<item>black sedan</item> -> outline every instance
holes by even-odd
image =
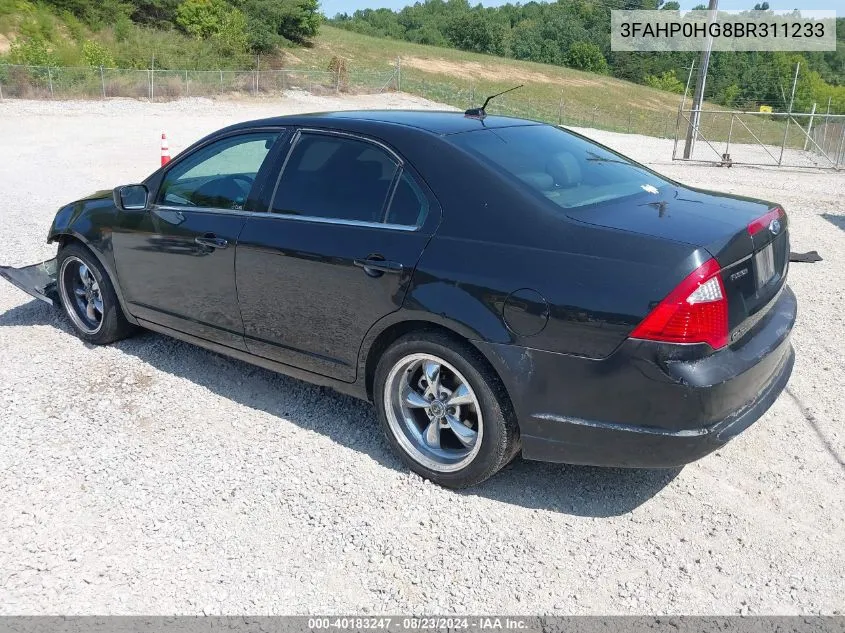
[[[490,477],[517,455],[536,460],[630,467],[671,467],[693,461],[723,445],[763,415],[787,384],[795,358],[789,339],[796,315],[796,298],[785,284],[789,252],[787,215],[776,204],[685,187],[573,132],[532,121],[470,113],[373,111],[290,116],[238,124],[205,137],[141,183],[101,192],[59,209],[47,238],[59,245],[56,260],[20,269],[0,268],[4,277],[37,297],[61,304],[81,339],[104,345],[130,335],[139,326],[374,402],[388,441],[411,470],[448,487],[470,486]]]

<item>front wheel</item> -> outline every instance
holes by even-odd
[[[409,468],[422,476],[447,487],[462,488],[480,483],[493,475],[513,458],[519,448],[517,425],[498,380],[477,351],[442,334],[429,332],[404,336],[391,346],[380,359],[375,378],[375,404],[388,441]]]
[[[61,248],[57,257],[58,267],[57,284],[62,305],[74,329],[79,337],[92,344],[105,345],[129,336],[135,329],[126,319],[119,304],[112,282],[94,255],[80,244],[72,243]]]

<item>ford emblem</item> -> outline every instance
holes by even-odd
[[[778,235],[781,229],[781,225],[778,219],[773,219],[770,224],[768,228],[773,235]]]

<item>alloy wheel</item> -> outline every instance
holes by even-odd
[[[61,297],[67,313],[76,326],[87,334],[96,334],[103,325],[104,307],[101,289],[92,271],[84,261],[75,256],[69,256],[63,261],[59,276]]]
[[[478,399],[468,381],[454,366],[433,354],[417,353],[404,357],[395,364],[388,375],[384,391],[384,404],[387,420],[395,438],[408,455],[423,466],[436,472],[454,472],[467,466],[480,451],[484,427],[482,414]]]

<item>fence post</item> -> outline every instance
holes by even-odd
[[[827,151],[827,146],[826,142],[828,129],[829,125],[829,119],[832,97],[829,97],[824,126],[824,134],[821,145],[825,154]]]
[[[189,90],[188,75],[188,71],[186,68],[185,73],[185,81],[186,97],[189,96]]]
[[[396,74],[397,92],[401,92],[401,56],[397,56],[396,69]]]
[[[563,115],[564,103],[562,98],[561,97],[559,101],[558,116],[558,125],[562,125]]]
[[[51,99],[54,98],[54,91],[53,86],[51,69],[49,65],[48,66],[48,76],[49,86],[51,97]]]
[[[817,105],[814,101],[810,117],[808,128],[806,133],[805,140],[803,150],[807,152],[807,147],[809,142],[812,131],[814,117]]]
[[[0,101],[3,101],[2,84],[1,82],[0,85]]]
[[[734,121],[736,115],[732,113],[730,123],[725,152],[725,154],[729,154],[730,145],[732,138],[732,133]]]
[[[675,134],[674,139],[672,156],[672,160],[676,160],[680,128],[680,123],[684,105],[682,102],[679,106],[676,121]]]
[[[220,76],[220,93],[222,97],[224,93],[223,74],[223,73],[222,69],[219,70]]]
[[[104,69],[102,65],[100,67],[101,82],[102,92],[103,99],[106,99],[106,90],[104,76]]]

